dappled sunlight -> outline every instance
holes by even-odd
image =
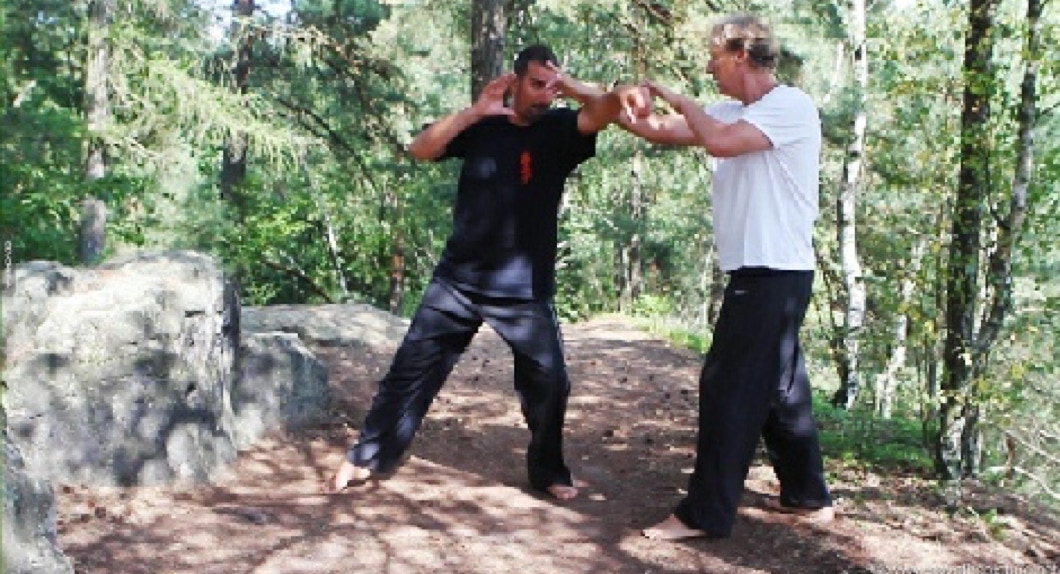
[[[373,479],[331,496],[318,491],[352,444],[369,401],[391,358],[392,349],[320,348],[313,350],[328,364],[336,400],[329,423],[292,434],[267,436],[243,452],[222,481],[210,486],[91,489],[81,487],[60,489],[60,543],[81,574],[157,574],[160,560],[174,572],[271,574],[400,573],[525,574],[531,572],[634,574],[704,572],[769,573],[860,572],[870,565],[903,565],[940,557],[952,565],[975,562],[966,537],[978,535],[971,529],[953,534],[965,542],[950,549],[926,529],[951,525],[910,499],[885,501],[885,485],[847,478],[836,490],[841,518],[829,526],[809,526],[762,508],[779,488],[771,469],[760,460],[752,468],[732,538],[722,540],[661,543],[641,537],[639,531],[665,518],[684,493],[694,460],[700,358],[628,328],[624,331],[609,323],[601,333],[591,324],[567,326],[567,354],[572,386],[565,440],[566,459],[576,478],[585,482],[577,499],[563,503],[528,488],[525,455],[529,437],[512,384],[512,360],[505,344],[487,329],[475,339],[436,400],[401,466],[390,476]],[[903,546],[901,558],[886,543],[896,540]],[[1018,563],[1016,555],[998,558],[999,563]]]

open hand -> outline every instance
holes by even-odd
[[[546,82],[546,89],[550,91],[555,95],[562,94],[566,95],[569,91],[569,86],[568,84],[569,78],[560,67],[552,62],[546,62],[545,66],[547,70],[553,73],[552,77]]]
[[[512,85],[516,77],[515,73],[507,73],[491,80],[483,89],[474,105],[477,111],[483,115],[493,115],[514,116],[515,112],[505,104],[504,99],[505,95]]]
[[[653,81],[648,80],[643,83],[643,86],[648,90],[650,94],[660,97],[670,105],[675,105],[677,100],[680,98],[679,94]]]
[[[619,98],[626,118],[631,122],[635,122],[639,119],[645,118],[651,115],[653,107],[653,100],[651,92],[646,86],[640,85],[634,86],[619,86],[614,89]]]

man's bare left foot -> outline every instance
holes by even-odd
[[[359,467],[344,459],[338,470],[322,485],[322,491],[326,494],[336,494],[342,492],[349,486],[351,482],[357,482],[366,480],[371,476],[371,472],[368,468]]]
[[[709,536],[707,532],[689,527],[674,515],[671,514],[667,519],[651,527],[642,530],[642,534],[647,538],[655,540],[668,541],[677,541],[698,538],[704,538]]]

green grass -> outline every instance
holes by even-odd
[[[820,428],[821,445],[826,458],[839,461],[849,466],[866,467],[923,475],[933,472],[933,459],[923,444],[920,421],[901,418],[883,419],[864,409],[843,410],[830,405],[827,397],[817,393],[814,402],[814,412]]]

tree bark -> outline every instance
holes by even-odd
[[[1034,170],[1035,138],[1038,117],[1037,100],[1037,83],[1041,60],[1041,22],[1042,0],[1027,0],[1027,36],[1024,53],[1028,59],[1026,63],[1020,91],[1020,105],[1017,111],[1017,144],[1015,166],[1010,192],[1007,216],[999,225],[996,249],[991,254],[988,270],[988,279],[991,290],[991,304],[984,320],[979,339],[979,347],[984,353],[988,351],[999,335],[1004,319],[1012,311],[1012,268],[1016,245],[1023,229],[1027,211],[1027,195]]]
[[[643,289],[643,269],[642,230],[645,207],[643,193],[644,186],[643,179],[643,159],[639,150],[633,157],[631,172],[631,185],[630,208],[633,227],[628,246],[629,257],[627,263],[626,275],[628,279],[628,302],[632,305],[640,295]]]
[[[1012,267],[1018,239],[1022,231],[1027,209],[1027,192],[1033,172],[1034,135],[1037,119],[1037,74],[1040,63],[1040,34],[1041,0],[1028,0],[1026,16],[1027,20],[1027,38],[1024,52],[1027,60],[1021,87],[1020,105],[1017,111],[1018,136],[1013,180],[1010,188],[1007,213],[997,224],[995,248],[989,254],[986,276],[987,292],[985,299],[986,309],[974,345],[971,376],[973,381],[984,375],[992,348],[1013,305]],[[970,385],[966,410],[969,423],[961,437],[962,475],[977,476],[982,468],[983,435],[978,424],[985,415],[986,405],[981,399],[982,389],[977,385]]]
[[[94,0],[89,5],[88,50],[85,74],[85,108],[86,122],[89,135],[85,161],[85,180],[90,184],[106,175],[106,160],[104,140],[100,134],[111,118],[108,83],[109,61],[108,32],[114,8],[114,0]],[[82,264],[92,264],[100,261],[106,246],[107,207],[104,201],[89,193],[83,200],[79,239],[79,258]]]
[[[859,369],[859,344],[866,308],[866,291],[857,250],[857,203],[861,177],[867,124],[866,96],[868,88],[868,64],[866,38],[866,13],[865,0],[852,0],[850,15],[850,40],[853,48],[856,100],[849,143],[843,168],[843,181],[837,204],[837,230],[845,300],[844,324],[839,335],[840,341],[836,346],[840,385],[832,400],[835,406],[846,409],[853,408],[860,390]]]
[[[504,52],[506,43],[507,31],[511,10],[511,0],[473,0],[471,18],[471,102],[475,101],[488,82],[502,73],[505,68]]]
[[[341,254],[337,236],[331,215],[330,209],[327,203],[327,199],[318,192],[306,159],[304,155],[298,160],[307,185],[321,213],[329,256],[335,275],[338,286],[344,301],[349,297],[348,282],[345,275],[345,264]]]
[[[389,310],[392,314],[399,314],[403,303],[407,280],[406,243],[403,225],[403,206],[400,196],[395,190],[388,188],[386,194],[387,210],[392,218],[392,227],[395,231],[391,238],[391,264],[388,302]]]
[[[899,311],[895,320],[893,331],[893,340],[894,346],[886,365],[876,380],[876,413],[884,419],[890,419],[892,414],[894,394],[898,386],[898,372],[905,363],[908,343],[908,337],[909,313],[905,311],[912,299],[917,282],[916,277],[919,272],[924,251],[928,240],[924,239],[913,246],[910,262],[906,275],[901,279],[899,290]]]
[[[936,467],[941,479],[949,481],[959,480],[976,464],[967,458],[978,435],[978,407],[971,388],[975,371],[976,339],[975,326],[979,289],[984,213],[989,194],[989,141],[990,97],[993,90],[992,65],[993,29],[998,0],[971,0],[963,64],[964,86],[961,121],[961,163],[949,253],[946,302],[946,337],[943,354],[944,373],[941,384],[942,398],[936,456]]]
[[[245,133],[232,133],[227,137],[223,152],[220,182],[220,195],[222,199],[229,202],[235,207],[237,215],[242,219],[245,215],[246,207],[246,200],[239,188],[246,178],[247,168],[247,155],[249,143]],[[233,4],[235,18],[232,27],[232,36],[237,47],[232,73],[232,88],[236,93],[243,94],[247,92],[248,82],[252,64],[254,35],[249,30],[248,24],[255,10],[255,0],[236,0]]]

